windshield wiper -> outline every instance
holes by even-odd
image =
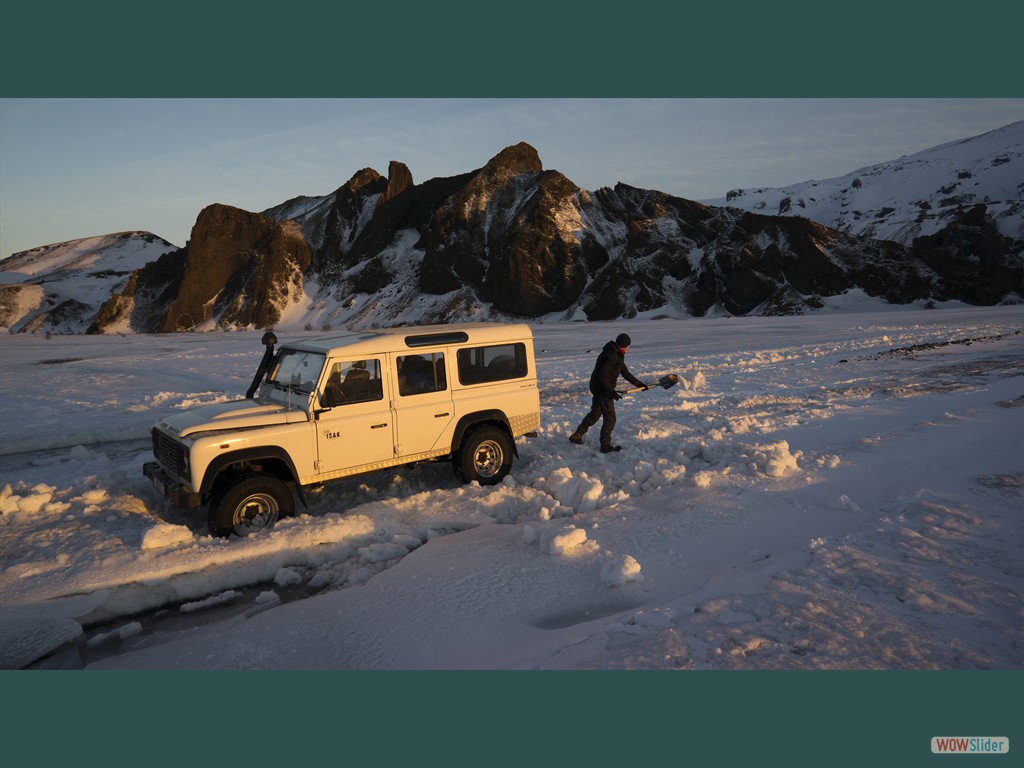
[[[271,381],[272,386],[291,395],[292,394],[298,395],[300,399],[304,399],[308,398],[312,390],[308,390],[303,387],[303,383],[299,382],[293,383],[286,383],[278,381]]]

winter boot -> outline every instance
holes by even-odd
[[[571,443],[579,445],[583,443],[583,437],[579,432],[575,432],[568,438]]]
[[[621,446],[608,444],[609,445],[602,445],[600,449],[601,453],[606,453],[617,452],[621,450]]]

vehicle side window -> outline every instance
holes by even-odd
[[[399,394],[404,396],[447,390],[447,385],[444,361],[444,354],[440,352],[401,356],[396,358]]]
[[[381,364],[379,358],[350,361],[333,361],[322,398],[322,406],[331,407],[383,399],[383,392],[381,374]]]
[[[526,377],[528,370],[526,348],[524,342],[482,347],[472,347],[459,349],[457,353],[458,374],[461,384],[474,384]]]

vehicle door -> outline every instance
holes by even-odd
[[[393,459],[395,455],[394,417],[383,378],[383,356],[356,360],[332,359],[328,361],[328,373],[319,393],[317,436],[320,474],[356,468]]]
[[[399,456],[410,456],[450,446],[442,445],[442,439],[454,417],[454,411],[447,367],[448,359],[444,349],[419,349],[408,354],[392,355],[396,384],[395,408],[397,428],[396,439],[397,448]]]
[[[265,428],[260,431],[260,438],[284,450],[292,460],[300,478],[316,472],[317,449],[315,431],[315,422],[311,421],[312,406],[316,399],[318,381],[322,378],[326,364],[326,359],[323,353],[283,347],[276,354],[267,372],[266,381],[261,391],[261,402],[285,406],[284,424],[271,428]],[[248,444],[248,434],[241,428],[230,436],[224,436],[223,440],[229,444],[238,442]]]

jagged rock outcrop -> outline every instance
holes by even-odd
[[[83,323],[87,322],[92,310],[87,304],[75,299],[67,299],[50,307],[44,307],[25,322],[19,330],[25,333],[32,333],[54,329],[65,329],[71,327],[80,327]]]
[[[442,294],[468,287],[500,311],[534,317],[567,309],[581,294],[591,273],[608,261],[606,252],[584,229],[576,199],[581,190],[558,171],[544,171],[535,149],[522,142],[501,152],[438,208],[423,239],[424,252],[419,285],[427,293]]]
[[[348,256],[361,229],[373,214],[373,203],[387,190],[387,180],[373,169],[365,168],[353,175],[348,182],[335,192],[330,205],[322,217],[321,227],[315,227],[316,218],[307,217],[304,221],[303,228],[308,243],[313,244],[312,270],[327,282],[336,282],[347,268],[352,267],[352,261]]]
[[[936,274],[934,294],[936,300],[958,299],[972,304],[989,305],[997,303],[1004,298],[1008,286],[1024,297],[1024,279],[1021,268],[1024,252],[1024,242],[1013,240],[1000,233],[993,218],[983,204],[960,209],[948,225],[933,235],[914,238],[911,252]]]
[[[897,244],[848,236],[805,219],[765,216],[732,209],[714,207],[620,184],[613,189],[600,189],[584,212],[590,222],[603,219],[607,250],[618,255],[588,288],[582,304],[589,319],[600,320],[632,316],[674,304],[684,306],[690,315],[703,316],[716,307],[733,315],[801,312],[821,307],[821,296],[832,296],[857,287],[893,303],[904,303],[929,296],[923,266]]]
[[[373,260],[388,247],[412,206],[414,201],[414,189],[411,172],[404,164],[392,160],[389,165],[389,174],[383,191],[373,204],[372,216],[362,229],[357,232],[351,247],[344,261],[349,264],[356,264],[368,259]]]
[[[200,213],[184,251],[185,266],[179,290],[158,330],[162,332],[192,329],[213,321],[221,327],[268,327],[276,323],[296,288],[301,292],[302,276],[309,267],[312,255],[299,226],[291,221],[279,222],[269,217],[220,204],[213,204]]]
[[[174,332],[207,326],[226,327],[270,327],[279,320],[282,309],[301,294],[303,275],[311,264],[311,253],[298,223],[292,220],[281,222],[261,214],[248,212],[221,204],[213,204],[200,213],[185,248],[170,252],[132,274],[123,290],[114,293],[96,314],[87,331],[98,334],[114,326],[126,326],[137,332]]]

